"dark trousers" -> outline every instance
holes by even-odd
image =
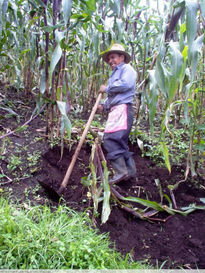
[[[127,130],[121,130],[116,132],[110,133],[104,133],[104,141],[103,146],[107,153],[106,158],[109,160],[114,160],[122,156],[126,159],[127,159],[134,153],[130,152],[129,153],[128,143],[129,135],[132,127],[134,114],[133,107],[132,109],[132,104],[127,104]]]

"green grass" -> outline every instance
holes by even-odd
[[[3,199],[0,199],[0,268],[3,269],[131,269],[150,268],[140,263],[132,261],[130,255],[124,257],[114,249],[110,248],[110,243],[107,234],[99,234],[99,232],[91,227],[91,221],[86,213],[78,213],[62,205],[56,210],[52,212],[49,207],[43,206],[44,207],[36,206],[34,207],[26,206],[26,209],[20,208],[16,205],[11,205]]]

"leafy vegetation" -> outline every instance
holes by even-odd
[[[146,156],[150,158],[160,166],[164,165],[163,147],[160,141],[160,136],[159,132],[155,132],[154,136],[146,132],[144,132],[140,126],[138,126],[132,130],[130,136],[130,140],[132,144],[136,143],[137,142],[139,147],[140,147],[142,154],[142,156]],[[165,136],[165,141],[167,145],[172,152],[170,154],[170,161],[172,165],[178,165],[185,161],[185,157],[189,149],[188,142],[189,137],[188,136],[188,130],[183,128],[174,128],[171,124],[170,128],[171,127],[173,131],[172,135],[172,139],[169,134]]]
[[[85,213],[77,213],[64,206],[61,206],[53,212],[46,206],[42,207],[38,206],[31,207],[24,204],[24,208],[18,206],[9,205],[2,197],[0,200],[0,230],[1,234],[0,247],[1,258],[0,259],[0,267],[3,269],[90,269],[130,269],[149,268],[148,266],[132,261],[131,256],[122,257],[121,255],[109,246],[108,236],[103,234],[97,234],[97,230],[92,230],[89,216]]]
[[[204,46],[204,5],[203,0],[195,1],[186,0],[155,1],[146,0],[146,2],[129,0],[123,1],[103,0],[97,1],[93,0],[83,1],[74,0],[62,1],[34,1],[3,0],[0,5],[1,18],[0,25],[0,32],[2,37],[0,46],[1,66],[1,80],[18,88],[19,93],[24,92],[29,96],[35,96],[36,106],[34,113],[42,110],[42,104],[45,109],[47,122],[46,131],[51,142],[56,138],[71,138],[71,124],[74,118],[91,109],[101,83],[105,82],[108,77],[107,69],[99,58],[99,54],[107,48],[113,41],[121,43],[131,50],[132,63],[138,74],[136,106],[136,113],[140,120],[144,118],[149,120],[150,130],[153,139],[157,119],[161,133],[159,139],[164,160],[167,167],[171,173],[172,146],[166,136],[172,137],[176,128],[186,129],[190,138],[185,140],[187,146],[186,153],[187,162],[186,171],[186,177],[190,173],[195,176],[199,167],[204,164],[203,154],[205,145],[204,132]],[[2,100],[0,106],[9,116],[13,116],[19,119],[12,102]],[[173,128],[170,124],[174,124]]]

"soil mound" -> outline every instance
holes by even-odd
[[[159,266],[163,264],[163,268],[178,268],[181,266],[188,269],[205,268],[205,210],[200,210],[193,212],[187,216],[176,214],[171,216],[163,212],[157,215],[153,221],[142,220],[135,217],[122,209],[113,203],[111,215],[105,224],[101,224],[99,219],[97,219],[98,227],[101,232],[109,232],[111,240],[118,250],[123,254],[130,253],[134,260],[145,260],[154,265],[158,264]],[[131,181],[122,182],[115,186],[118,191],[124,196],[133,196],[160,202],[159,188],[156,183],[156,179],[160,183],[163,193],[170,195],[167,186],[172,185],[183,179],[182,169],[176,166],[172,168],[171,174],[164,168],[157,167],[150,159],[142,157],[139,149],[133,146],[134,158],[136,164],[137,170],[136,178]],[[75,209],[82,210],[92,206],[92,202],[87,196],[87,188],[81,184],[81,177],[89,175],[89,166],[90,148],[87,146],[81,150],[66,189],[64,192],[63,197],[67,204]],[[39,181],[49,188],[53,187],[54,190],[58,190],[74,152],[74,148],[70,150],[65,149],[61,160],[60,147],[55,147],[44,154],[42,170],[38,178]],[[205,198],[204,181],[199,178],[193,181],[189,180],[180,184],[174,192],[176,201],[178,207],[184,207],[193,204],[200,204],[200,198]]]

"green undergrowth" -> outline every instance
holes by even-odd
[[[125,258],[118,252],[110,246],[108,234],[100,234],[97,229],[93,229],[88,215],[85,213],[74,212],[74,211],[65,206],[59,206],[57,210],[52,211],[48,206],[33,206],[35,207],[26,206],[23,208],[16,205],[12,205],[2,198],[0,201],[0,268],[3,269],[131,269],[148,268],[148,266],[138,262],[134,262],[128,253]]]
[[[162,142],[160,138],[160,130],[154,132],[154,136],[149,132],[140,128],[136,127],[135,129],[131,131],[130,135],[130,139],[131,143],[137,143],[142,152],[142,156],[146,156],[152,159],[156,163],[160,166],[165,165],[163,153],[163,149]],[[166,135],[165,140],[168,149],[168,153],[170,161],[172,165],[179,165],[183,162],[185,162],[185,158],[188,153],[189,146],[188,145],[188,132],[181,128],[176,129],[176,128],[172,129],[172,135],[168,134]]]

